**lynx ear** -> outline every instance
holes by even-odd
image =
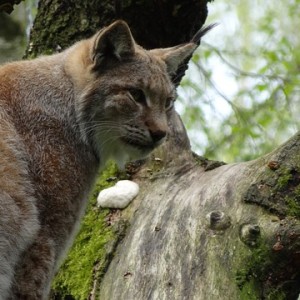
[[[128,57],[133,55],[135,51],[134,41],[129,28],[126,22],[120,20],[115,22],[109,26],[103,29],[95,35],[93,39],[92,54],[92,59],[95,65],[98,66],[106,59],[114,58],[120,61]]]
[[[216,22],[215,24],[211,24],[205,27],[203,27],[194,35],[192,39],[189,43],[169,48],[150,50],[153,54],[158,56],[165,61],[169,75],[174,75],[182,64],[187,64],[186,59],[192,55],[196,48],[200,45],[201,39],[204,35],[217,25],[218,25]],[[184,74],[184,70],[183,73]]]
[[[182,45],[181,45],[169,48],[151,50],[151,53],[161,58],[166,64],[168,73],[171,75],[175,74],[181,64],[190,56],[191,56],[194,51],[197,47],[198,46],[194,43],[190,43]]]

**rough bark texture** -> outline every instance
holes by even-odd
[[[204,166],[190,158],[188,152],[177,153],[173,156],[175,144],[170,143],[165,145],[150,163],[137,173],[135,178],[143,189],[133,205],[129,208],[131,225],[122,243],[118,248],[100,287],[100,299],[297,299],[299,292],[299,196],[297,196],[299,160],[299,134],[281,148],[266,156],[255,161],[221,166],[212,170],[206,171]]]
[[[300,221],[300,134],[295,136],[283,146],[266,156],[251,162],[227,165],[206,160],[192,154],[184,128],[178,116],[174,113],[170,126],[173,130],[168,141],[144,164],[134,163],[127,168],[133,179],[140,183],[141,192],[132,204],[123,211],[95,210],[95,192],[75,245],[57,277],[53,286],[52,299],[59,299],[198,299],[296,299],[300,291]],[[39,11],[32,33],[27,55],[34,56],[39,53],[51,53],[66,47],[75,41],[90,35],[99,28],[118,18],[123,18],[128,22],[138,43],[148,48],[169,46],[190,40],[194,33],[204,22],[207,14],[206,1],[69,1],[40,1]],[[119,173],[112,165],[100,176],[96,191],[106,187],[118,179],[128,175]]]
[[[0,12],[4,11],[5,12],[9,14],[13,11],[14,7],[14,5],[18,4],[23,0],[0,0]]]
[[[50,0],[52,1],[41,1],[39,5],[38,12],[31,35],[30,43],[28,48],[27,55],[32,56],[43,53],[51,53],[67,47],[74,42],[92,35],[94,32],[118,19],[123,19],[128,23],[137,42],[147,48],[155,48],[171,46],[188,41],[204,22],[207,16],[206,1],[190,0],[178,1],[180,0],[158,1],[133,1],[109,0],[99,1],[95,0],[89,1],[78,1],[74,0],[68,1]]]

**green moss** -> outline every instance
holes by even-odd
[[[293,217],[300,218],[300,172],[297,167],[285,166],[281,165],[279,169],[273,170],[268,167],[265,172],[258,176],[256,184],[251,184],[249,188],[243,197],[244,201],[248,203],[254,203],[265,208],[281,217],[289,216]]]
[[[257,288],[255,285],[255,281],[252,279],[243,284],[243,286],[241,290],[240,297],[241,300],[258,300],[257,294],[256,292]]]
[[[287,170],[284,174],[280,176],[277,182],[276,189],[279,191],[284,191],[286,195],[284,197],[285,204],[287,205],[287,215],[294,217],[296,217],[300,219],[300,186],[298,182],[293,183],[293,176],[291,172]],[[290,183],[291,187],[287,189],[287,186],[288,188]]]
[[[291,216],[296,217],[296,218],[300,219],[300,206],[299,195],[298,197],[294,197],[286,196],[285,199],[285,203],[287,204],[288,210],[288,215]]]
[[[261,273],[264,266],[269,263],[269,251],[266,246],[262,245],[258,245],[260,246],[257,248],[252,249],[251,254],[245,261],[246,263],[243,267],[238,270],[236,274],[236,281],[239,288],[242,289],[246,283],[250,281],[250,279],[255,278],[260,278],[262,274]]]
[[[244,261],[246,262],[245,265],[236,272],[236,282],[240,290],[240,299],[243,300],[256,300],[262,299],[262,292],[263,294],[263,299],[274,300],[281,300],[286,299],[286,295],[281,286],[271,284],[270,277],[273,272],[273,266],[276,265],[276,256],[274,256],[272,252],[266,244],[261,243],[257,249],[251,249],[251,254]]]
[[[240,294],[240,300],[259,300],[263,297],[259,296],[258,290],[259,292],[259,290],[256,282],[257,281],[252,278],[244,284]],[[275,290],[268,291],[267,295],[262,299],[270,300],[285,300],[286,298],[286,294],[282,291],[279,289],[273,289]]]
[[[283,300],[287,299],[285,293],[279,289],[274,289],[274,290],[270,292],[266,298],[266,300]]]
[[[68,256],[56,277],[53,284],[53,299],[74,299],[79,300],[89,298],[89,293],[92,289],[93,283],[95,279],[100,277],[107,267],[109,259],[114,250],[114,246],[117,242],[119,233],[114,226],[109,226],[106,220],[107,216],[110,211],[108,209],[99,211],[96,207],[96,198],[100,190],[108,187],[114,184],[114,179],[108,181],[107,178],[114,177],[118,174],[115,165],[111,165],[102,173],[97,182],[96,187],[91,197],[86,214],[82,222],[80,231]]]
[[[285,188],[292,179],[293,178],[291,172],[290,174],[290,170],[284,170],[284,172],[279,176],[275,189],[277,190],[281,190]]]
[[[257,248],[251,249],[251,255],[243,261],[246,262],[244,266],[240,268],[236,273],[236,282],[241,292],[241,299],[259,299],[258,292],[262,283],[264,279],[265,271],[270,264],[270,252],[267,246],[261,243]]]
[[[286,168],[281,171],[278,178],[274,191],[274,192],[279,194],[284,200],[284,204],[286,205],[286,215],[294,217],[300,218],[300,194],[299,175],[297,169],[290,169]]]

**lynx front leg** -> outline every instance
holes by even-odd
[[[5,300],[9,297],[13,282],[13,277],[23,251],[28,247],[34,238],[39,227],[36,210],[32,200],[28,197],[26,203],[22,203],[22,199],[12,197],[3,191],[0,191],[0,300]]]
[[[54,273],[55,259],[55,245],[53,240],[45,237],[41,232],[36,240],[29,249],[25,252],[20,265],[15,276],[15,285],[11,299],[16,300],[43,300],[47,298],[50,288],[51,281]]]

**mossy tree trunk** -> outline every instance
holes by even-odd
[[[53,286],[52,299],[59,299],[196,299],[297,299],[300,289],[300,134],[296,135],[283,145],[270,154],[251,162],[227,165],[197,157],[191,152],[185,130],[178,115],[174,113],[170,122],[171,132],[167,142],[144,164],[131,164],[128,168],[131,178],[140,184],[140,194],[128,208],[122,211],[96,210],[95,205],[95,192],[91,200],[90,206],[77,239]],[[43,53],[52,53],[66,47],[75,41],[90,35],[98,29],[118,18],[123,18],[128,22],[138,43],[147,48],[171,46],[187,41],[205,21],[207,13],[206,0],[172,1],[80,1],[53,0],[40,2],[39,8],[27,52],[28,58]],[[111,165],[99,178],[96,190],[106,187],[123,176]]]

